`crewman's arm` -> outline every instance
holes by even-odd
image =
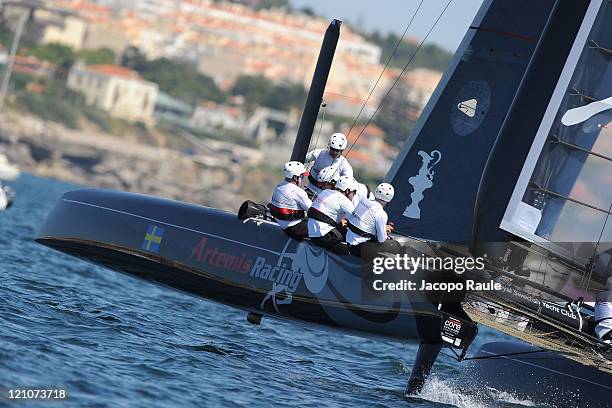
[[[339,171],[340,175],[341,176],[346,176],[352,178],[354,178],[353,173],[353,168],[345,157],[344,157],[340,159],[342,160]]]
[[[316,149],[307,153],[304,164],[305,163],[309,163],[312,162],[316,160],[323,149]]]
[[[298,194],[295,199],[298,205],[302,210],[307,211],[308,211],[312,204],[312,202],[308,197],[307,193],[304,190],[300,189]]]
[[[388,219],[388,217],[385,211],[379,211],[374,214],[376,229],[376,235],[378,242],[383,243],[387,240],[386,226]]]
[[[340,217],[343,218],[348,219],[348,218],[353,212],[355,208],[354,204],[349,200],[347,199],[348,200],[343,200],[340,205],[341,209],[341,212]]]

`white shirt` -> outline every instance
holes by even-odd
[[[316,209],[338,222],[343,218],[348,218],[354,209],[352,202],[343,194],[337,190],[327,189],[319,193],[313,202],[312,207]],[[321,237],[325,235],[334,228],[332,225],[310,218],[308,219],[308,233],[309,237]]]
[[[351,215],[348,219],[350,223],[364,232],[372,234],[376,236],[378,242],[385,242],[387,239],[386,227],[388,216],[379,202],[368,200],[361,200]],[[349,228],[346,240],[349,245],[358,245],[370,239],[353,233]]]
[[[277,185],[274,191],[271,202],[275,207],[282,208],[307,211],[312,204],[305,191],[300,187],[293,183],[285,181]],[[289,221],[285,220],[276,220],[283,230],[297,224],[302,220],[293,220]]]
[[[310,170],[311,175],[316,179],[319,171],[328,166],[334,166],[337,170],[338,176],[347,176],[353,178],[353,170],[347,159],[342,155],[336,159],[333,159],[330,155],[328,149],[317,149],[307,153],[305,160],[305,163],[315,162]],[[319,193],[321,190],[310,182],[308,188],[315,193]]]
[[[612,318],[612,290],[607,291],[598,293],[596,297],[595,309],[595,313],[594,317],[596,321],[606,318]],[[612,319],[611,319],[600,322],[595,328],[595,333],[600,339],[612,330]]]

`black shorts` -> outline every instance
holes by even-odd
[[[302,241],[307,235],[308,237],[307,219],[303,219],[298,223],[294,225],[283,230],[285,234],[294,239],[298,241]]]

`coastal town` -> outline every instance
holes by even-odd
[[[289,157],[323,35],[330,21],[308,9],[293,9],[288,1],[254,0],[232,1],[192,0],[141,0],[130,2],[114,0],[3,1],[0,18],[0,72],[10,66],[12,74],[0,124],[0,150],[29,173],[78,183],[161,195],[235,210],[232,204],[245,197],[266,201],[270,186],[277,180],[279,165]],[[403,38],[397,51],[405,53],[387,64],[399,37],[361,32],[349,24],[344,24],[311,145],[322,147],[330,134],[337,131],[348,134],[350,150],[347,157],[359,171],[356,176],[367,182],[384,176],[439,81],[451,53],[433,44],[421,48],[410,70],[403,71],[407,58],[417,51],[419,39]],[[217,190],[224,187],[224,199],[215,201],[208,192]],[[17,31],[24,32],[13,51]]]

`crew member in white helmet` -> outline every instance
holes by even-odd
[[[362,183],[356,182],[357,185],[357,189],[352,200],[355,207],[362,199],[366,199],[373,200],[374,198],[373,193],[371,193],[367,185]]]
[[[319,171],[326,167],[333,166],[338,173],[338,176],[344,176],[353,177],[353,170],[347,159],[341,153],[346,149],[348,142],[347,137],[341,133],[334,133],[330,138],[328,149],[316,149],[309,152],[306,156],[305,163],[315,162],[310,170],[309,183],[307,190],[310,196],[316,194],[320,191],[317,180],[317,176]]]
[[[612,275],[607,280],[607,291],[600,292],[596,295],[595,310],[595,314],[594,316],[596,325],[595,328],[595,333],[599,339],[608,344],[612,345]]]
[[[393,226],[388,223],[388,216],[383,207],[392,200],[394,194],[394,190],[393,186],[387,183],[380,183],[374,193],[374,200],[361,200],[358,204],[348,220],[348,229],[346,241],[348,243],[351,254],[367,259],[374,257],[379,252],[397,252],[400,247],[398,242],[390,238],[389,235],[393,230]]]
[[[335,185],[338,180],[339,176],[336,170],[333,166],[329,166],[320,170],[316,176],[316,180],[318,184],[319,189],[319,193],[327,189],[334,189]]]
[[[301,187],[304,178],[307,174],[304,164],[296,161],[289,161],[284,166],[284,171],[285,181],[277,185],[273,194],[271,202],[268,206],[271,213],[286,234],[292,238],[301,241],[308,233],[306,214],[312,203],[305,192]]]
[[[335,188],[326,189],[317,194],[308,212],[308,234],[311,241],[316,245],[331,250],[336,253],[341,254],[348,254],[348,247],[344,244],[346,233],[346,220],[354,210],[354,206],[351,201],[355,193],[357,181],[347,176],[341,176],[335,184]]]

